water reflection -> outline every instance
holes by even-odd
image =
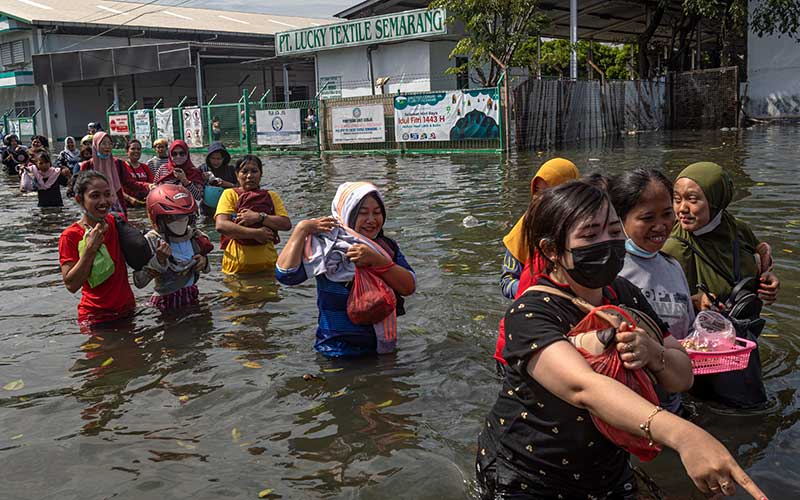
[[[0,175],[0,358],[0,386],[15,380],[25,381],[22,389],[0,392],[0,453],[3,459],[4,498],[220,498],[255,498],[263,489],[272,489],[276,498],[377,498],[452,499],[473,496],[473,463],[477,431],[498,390],[492,358],[498,321],[507,305],[498,288],[503,236],[524,210],[530,197],[530,177],[544,159],[558,155],[575,160],[583,172],[597,170],[610,175],[633,167],[661,167],[673,176],[694,160],[713,160],[734,173],[738,199],[730,209],[772,245],[782,283],[782,301],[769,309],[761,347],[766,386],[774,405],[762,414],[723,414],[697,403],[698,422],[724,441],[771,498],[793,498],[800,487],[799,432],[797,399],[800,305],[800,219],[797,194],[800,183],[795,168],[800,128],[775,128],[730,132],[650,133],[506,159],[494,155],[273,157],[265,159],[265,183],[281,195],[294,222],[327,213],[337,185],[346,180],[370,178],[386,193],[388,234],[397,240],[418,275],[418,291],[407,303],[408,314],[399,319],[399,351],[395,356],[343,361],[326,360],[313,351],[317,314],[314,282],[283,289],[268,275],[229,280],[220,273],[221,252],[210,254],[212,272],[200,278],[200,308],[166,317],[146,307],[130,323],[90,335],[79,334],[75,320],[78,295],[67,294],[60,282],[56,247],[60,231],[80,217],[76,206],[67,199],[65,209],[44,212],[35,207],[36,198],[18,196],[16,183]],[[671,498],[691,498],[694,490],[674,453],[668,452],[643,467]],[[218,241],[212,221],[205,219],[200,227]],[[152,290],[135,290],[138,304],[145,304]],[[133,210],[133,222],[147,227],[144,212]],[[479,220],[473,228],[461,223],[469,215]]]

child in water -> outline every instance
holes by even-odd
[[[71,176],[71,171],[67,166],[60,169],[52,165],[50,157],[46,152],[41,152],[36,158],[34,162],[26,166],[21,169],[20,191],[24,193],[36,191],[38,196],[38,207],[63,207],[63,201],[60,190],[60,186],[67,186]]]
[[[195,200],[187,189],[180,185],[164,184],[153,189],[148,195],[146,205],[148,216],[154,228],[145,235],[154,255],[144,268],[134,273],[134,282],[138,289],[145,287],[151,280],[155,280],[155,292],[149,304],[163,312],[197,304],[199,292],[196,284],[201,272],[207,273],[209,269],[207,254],[214,248],[206,235],[194,227],[197,208]]]

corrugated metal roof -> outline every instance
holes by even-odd
[[[263,35],[271,35],[289,29],[310,27],[332,23],[341,20],[316,18],[294,17],[186,7],[99,0],[0,0],[0,13],[30,24],[65,25],[125,26],[153,30],[184,30]]]

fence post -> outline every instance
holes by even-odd
[[[250,129],[249,121],[250,119],[249,95],[246,88],[243,91],[243,101],[244,113],[242,126],[244,127],[244,136],[246,143],[247,151],[248,155],[252,153],[252,149]]]

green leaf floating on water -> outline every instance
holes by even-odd
[[[343,371],[343,368],[330,368],[326,369],[323,369],[323,372],[328,373],[334,373],[338,372]]]
[[[8,383],[3,386],[3,389],[9,391],[14,391],[24,389],[25,385],[22,379],[18,379]]]
[[[274,491],[271,489],[264,489],[258,493],[258,497],[263,499],[270,495]]]
[[[391,406],[393,402],[392,400],[388,400],[376,405],[376,408],[385,408]]]
[[[474,322],[475,321],[482,321],[487,317],[484,315],[480,314],[473,317]]]

